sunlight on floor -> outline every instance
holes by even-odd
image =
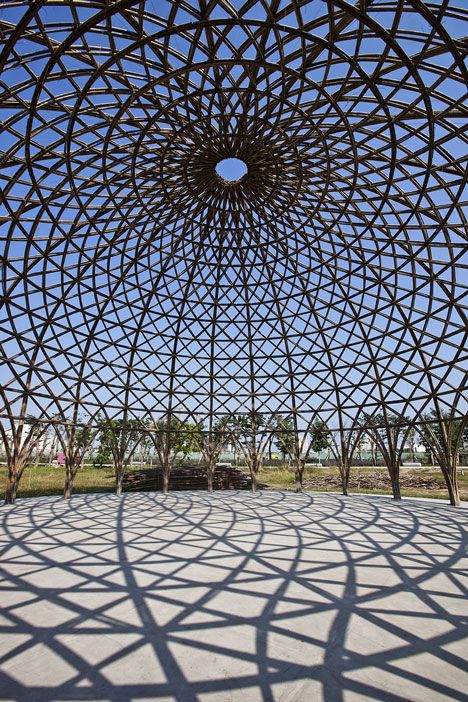
[[[193,701],[270,700],[290,702],[309,700],[462,700],[468,681],[464,668],[463,635],[468,608],[462,583],[464,560],[463,529],[467,512],[427,502],[405,501],[401,505],[386,498],[326,494],[201,492],[169,494],[126,494],[121,501],[110,495],[76,496],[69,504],[57,498],[20,500],[15,507],[0,510],[1,568],[0,699],[31,700],[122,700],[155,699]]]

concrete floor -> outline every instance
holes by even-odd
[[[406,501],[400,504],[383,497],[297,494],[271,491],[255,495],[239,493],[126,494],[121,500],[109,495],[77,496],[68,504],[57,498],[19,500],[16,506],[0,508],[0,700],[164,700],[216,702],[265,701],[296,702],[378,700],[464,700],[468,687],[466,664],[466,545],[462,538],[467,511],[427,501]]]

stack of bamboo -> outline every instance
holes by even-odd
[[[188,490],[206,490],[208,486],[207,479],[207,467],[203,465],[182,465],[172,469],[169,481],[169,490],[173,491]],[[138,490],[162,491],[163,483],[163,476],[161,468],[133,470],[125,474],[122,488],[127,491]],[[235,490],[251,488],[251,477],[237,468],[229,464],[219,464],[216,468],[213,478],[213,490]]]
[[[383,470],[379,472],[356,474],[351,474],[348,486],[352,489],[369,489],[378,490],[391,489],[391,482],[387,473]],[[438,490],[445,488],[443,482],[435,476],[424,476],[417,474],[410,474],[402,473],[400,476],[400,484],[401,488],[413,489]],[[341,488],[341,483],[339,475],[322,475],[304,479],[303,487],[307,489],[325,489],[332,490]]]

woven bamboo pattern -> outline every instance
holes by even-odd
[[[366,0],[263,1],[81,0],[6,2],[0,6],[2,134],[1,138],[2,336],[2,417],[93,423],[98,417],[142,419],[167,416],[210,424],[223,416],[243,413],[292,416],[296,431],[318,416],[331,427],[352,427],[374,413],[418,417],[437,406],[461,415],[465,412],[466,362],[466,212],[462,193],[466,184],[466,3]],[[225,158],[240,158],[248,169],[234,181],[217,174],[217,165]]]

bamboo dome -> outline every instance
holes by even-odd
[[[206,421],[236,413],[285,414],[302,426],[318,415],[331,426],[352,426],[365,414],[419,415],[438,405],[463,413],[466,363],[465,269],[466,231],[463,191],[466,181],[466,5],[459,1],[266,1],[78,0],[7,2],[1,4],[1,230],[3,255],[2,417],[143,417],[168,414]]]

